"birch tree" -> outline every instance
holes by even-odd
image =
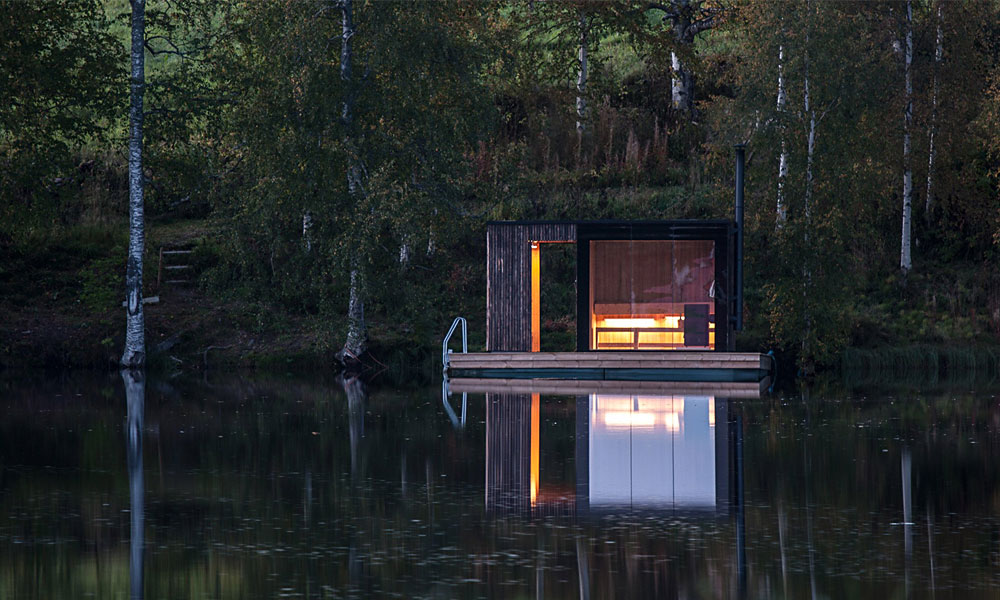
[[[344,145],[348,153],[348,161],[346,177],[349,198],[355,206],[360,205],[364,193],[363,182],[363,166],[359,155],[353,121],[354,97],[354,82],[352,78],[352,45],[355,32],[352,10],[352,0],[341,0],[342,25],[340,77],[343,84],[344,94],[341,118],[345,133]],[[364,278],[363,265],[360,257],[351,256],[347,338],[338,358],[343,362],[349,358],[357,361],[367,348],[367,329],[365,321]]]
[[[578,145],[582,147],[583,138],[587,113],[586,98],[586,89],[588,73],[588,32],[589,28],[587,16],[582,7],[579,12],[579,38],[578,61],[578,72],[576,84],[576,107],[577,119],[576,126],[578,138]]]
[[[931,118],[929,130],[928,168],[927,173],[925,207],[925,219],[929,224],[932,219],[932,213],[934,194],[934,177],[936,154],[935,140],[938,126],[938,101],[940,68],[943,57],[943,34],[942,17],[943,3],[939,1],[936,12],[936,29],[934,63],[932,78]]]
[[[228,129],[245,157],[239,178],[246,182],[243,196],[231,198],[235,234],[231,240],[236,275],[259,300],[322,316],[341,325],[333,331],[337,359],[354,367],[365,351],[372,315],[389,311],[397,321],[423,323],[437,314],[402,318],[398,313],[419,306],[417,287],[439,285],[442,279],[425,276],[442,257],[433,248],[465,224],[461,214],[465,191],[456,184],[472,166],[468,160],[477,132],[489,126],[490,97],[477,82],[482,58],[475,43],[476,25],[485,18],[479,6],[450,3],[404,4],[329,0],[323,4],[252,2],[234,27],[233,48],[227,53],[221,85],[245,91],[226,114]],[[306,210],[310,216],[304,235],[302,217]],[[431,256],[415,251],[426,244]],[[305,252],[304,236],[312,247]]]
[[[671,92],[672,105],[675,109],[689,114],[693,112],[694,92],[694,76],[683,55],[693,53],[693,46],[695,39],[700,33],[716,27],[723,13],[721,6],[713,6],[701,0],[671,0],[666,3],[650,3],[649,8],[662,12],[664,21],[671,23],[671,30],[679,50],[671,51],[671,69],[672,73]]]
[[[807,29],[806,40],[806,47],[804,57],[803,91],[804,113],[808,121],[808,128],[806,150],[805,189],[803,203],[803,212],[807,225],[806,234],[808,237],[808,226],[811,215],[811,208],[813,188],[813,167],[816,139],[816,116],[815,107],[810,94],[810,64],[809,49],[810,33]]]
[[[518,27],[523,33],[520,50],[532,77],[540,77],[535,83],[560,89],[568,83],[572,87],[573,99],[572,111],[576,129],[578,146],[578,158],[582,156],[585,137],[588,129],[589,108],[588,93],[592,86],[592,76],[600,74],[600,42],[607,33],[627,28],[626,22],[634,22],[638,13],[628,10],[633,7],[626,3],[595,2],[591,0],[576,0],[572,2],[543,2],[531,4],[519,18],[522,23]]]
[[[904,114],[903,151],[903,197],[900,268],[904,275],[912,269],[911,246],[912,181],[912,164],[911,133],[913,113],[912,102],[912,79],[911,70],[913,51],[912,0],[907,0],[905,18],[904,67],[904,99],[905,105]]]
[[[144,240],[144,222],[143,138],[143,116],[145,28],[145,0],[132,0],[131,25],[131,43],[129,169],[129,216],[130,230],[126,276],[126,301],[127,317],[125,345],[120,366],[131,369],[143,368],[145,359],[144,318],[142,291]]]
[[[787,219],[787,209],[784,194],[785,185],[788,175],[788,152],[786,136],[786,127],[784,121],[784,116],[787,100],[784,75],[784,46],[779,44],[777,72],[778,72],[776,109],[779,122],[780,147],[779,164],[777,184],[777,200],[776,204],[777,226],[781,227]]]

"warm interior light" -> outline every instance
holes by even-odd
[[[715,402],[714,397],[709,399],[709,423],[710,427],[715,427]]]
[[[642,395],[633,397],[636,410],[644,410],[658,412],[668,412],[673,411],[683,413],[685,400],[683,397],[663,396],[653,396]]]
[[[680,430],[680,416],[678,412],[668,412],[663,414],[663,422],[667,430],[672,432],[676,432]]]
[[[600,349],[667,349],[684,347],[683,316],[678,314],[651,314],[628,317],[620,316],[608,316],[592,313],[592,334],[595,338],[595,348]],[[709,323],[709,347],[714,349],[714,328],[712,323]],[[596,331],[597,328],[608,329],[624,329],[633,331]],[[659,331],[650,331],[654,329],[662,329]]]
[[[606,426],[614,428],[621,427],[625,428],[630,427],[653,427],[655,423],[655,414],[648,412],[631,412],[609,411],[604,414],[604,422]]]
[[[607,318],[602,320],[603,325],[609,327],[636,328],[654,327],[656,322],[656,318]]]
[[[540,465],[540,394],[532,394],[531,416],[530,477],[530,501],[532,506],[536,506],[539,485]]]

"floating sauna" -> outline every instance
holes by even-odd
[[[487,223],[486,353],[443,354],[447,376],[480,379],[556,378],[560,379],[760,382],[771,368],[770,358],[757,353],[735,353],[734,333],[742,327],[742,147],[737,150],[736,220],[608,221],[499,221]],[[576,347],[574,352],[541,352],[541,253],[551,244],[575,244],[576,256]]]

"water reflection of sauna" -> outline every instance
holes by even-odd
[[[676,512],[727,513],[734,503],[737,485],[734,463],[740,438],[734,418],[730,418],[729,400],[708,395],[687,395],[596,393],[576,397],[575,424],[575,481],[566,481],[566,476],[546,475],[541,430],[543,402],[538,394],[487,394],[486,504],[489,511],[531,514],[577,514],[643,510]]]

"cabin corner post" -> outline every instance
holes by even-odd
[[[590,351],[590,331],[589,252],[589,240],[585,226],[578,228],[576,233],[577,255],[576,303],[577,309],[577,352]]]
[[[492,247],[495,243],[494,239],[495,235],[493,227],[487,223],[486,248],[486,309],[485,313],[486,333],[486,351],[488,352],[492,350],[495,343],[493,331],[494,326],[492,313],[494,286],[493,278],[495,269],[493,251]]]

